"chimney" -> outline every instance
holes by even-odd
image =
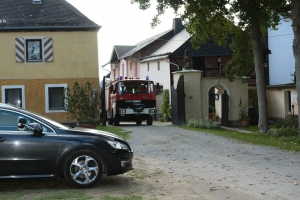
[[[184,27],[180,18],[174,18],[173,21],[173,28],[172,26],[174,33],[174,35],[178,34],[180,32],[184,29]]]

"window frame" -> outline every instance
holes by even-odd
[[[38,62],[38,63],[43,62],[44,59],[43,58],[44,55],[43,54],[44,50],[43,52],[43,40],[41,39],[25,39],[25,53],[26,51],[25,55],[25,57],[26,55],[25,60],[27,63],[31,63]],[[40,58],[38,59],[39,58],[33,59],[29,59],[29,55],[28,52],[30,51],[29,47],[29,43],[31,42],[38,42],[40,43],[36,46],[39,46],[39,54]]]
[[[63,87],[65,89],[67,88],[67,84],[45,84],[45,112],[48,113],[58,113],[65,112],[67,111],[63,108],[64,109],[52,110],[50,109],[49,94],[49,88],[59,88]],[[65,100],[64,104],[67,104],[67,101]]]
[[[21,89],[22,107],[21,105],[21,107],[25,109],[25,86],[23,85],[3,85],[2,88],[2,102],[5,103],[6,95],[6,94],[5,90],[8,89]]]
[[[25,36],[24,38],[23,36],[24,42],[24,63],[29,64],[45,64],[46,61],[44,60],[45,58],[44,51],[45,49],[44,45],[44,41],[45,37],[43,36]],[[38,40],[41,42],[40,45],[41,49],[40,50],[41,58],[40,60],[32,61],[28,61],[27,57],[28,59],[27,50],[28,50],[27,45],[28,42],[26,41],[35,41]]]

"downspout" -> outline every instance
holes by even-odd
[[[109,64],[111,63],[109,62],[105,64],[101,67],[101,68],[106,71],[110,72],[112,72],[103,68]]]
[[[174,63],[167,61],[167,57],[165,57],[165,61],[170,64],[177,66],[179,72],[179,68],[180,66]]]

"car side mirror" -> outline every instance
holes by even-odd
[[[18,124],[18,128],[19,130],[23,130],[27,122],[26,119],[22,118],[20,118]]]
[[[31,130],[34,134],[34,136],[38,136],[37,137],[45,135],[41,132],[43,132],[43,128],[41,124],[39,123],[29,123],[27,126],[30,132]]]

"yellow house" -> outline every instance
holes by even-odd
[[[62,97],[64,89],[68,87],[71,89],[76,81],[81,85],[89,81],[94,89],[99,90],[98,54],[97,43],[97,33],[100,27],[81,13],[69,3],[64,0],[56,1],[58,0],[2,0],[0,8],[0,86],[0,102],[14,104],[44,115],[60,122],[69,122],[70,120],[65,112]]]

